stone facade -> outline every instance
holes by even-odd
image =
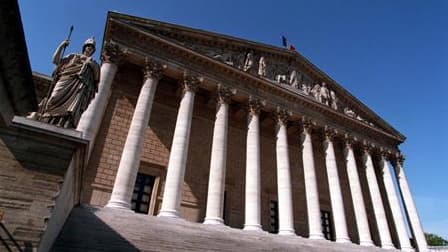
[[[238,232],[263,236],[266,231],[297,240],[295,236],[305,237],[307,241],[328,239],[339,245],[340,252],[346,247],[355,250],[368,246],[374,248],[427,251],[427,247],[403,167],[404,160],[399,148],[405,137],[297,52],[213,33],[116,13],[108,13],[102,55],[101,77],[97,94],[81,118],[77,130],[67,130],[18,118],[13,127],[0,131],[0,160],[10,164],[12,172],[0,173],[6,192],[23,174],[26,190],[18,194],[26,194],[34,187],[48,190],[30,201],[8,203],[5,197],[0,197],[0,204],[6,205],[7,212],[16,206],[27,207],[20,220],[29,212],[43,210],[29,220],[39,222],[35,226],[40,230],[34,241],[29,233],[24,241],[30,241],[42,251],[49,250],[73,207],[79,203],[103,208],[97,215],[108,219],[121,213],[133,224],[145,215],[135,215],[137,200],[134,194],[139,173],[152,176],[150,195],[145,195],[148,205],[144,212],[171,223],[180,223],[184,220],[222,228],[243,229]],[[95,219],[93,212],[77,207],[53,250],[63,250],[70,239],[70,227],[75,227],[84,213]],[[33,141],[48,152],[33,151],[39,162],[36,171],[20,156],[20,139],[28,139],[27,145],[33,146]],[[38,94],[42,95],[50,79],[36,74],[34,78]],[[10,216],[7,223],[19,233],[22,223],[16,226]],[[52,137],[40,139],[33,131],[44,132]],[[41,223],[47,212],[50,217],[48,227]],[[407,222],[402,214],[400,200],[405,208]],[[131,228],[117,223],[118,231]],[[60,159],[54,161],[49,153],[57,153]],[[43,209],[47,203],[55,205],[54,209]],[[53,148],[51,140],[63,143]],[[394,183],[398,184],[400,191],[395,190]]]
[[[83,184],[82,203],[100,207],[112,207],[130,209],[134,182],[138,172],[155,177],[148,214],[185,219],[189,221],[226,225],[237,229],[273,231],[271,201],[278,201],[279,234],[292,234],[313,239],[324,239],[320,214],[327,211],[333,219],[331,225],[332,239],[338,242],[349,242],[385,248],[412,249],[401,219],[397,194],[391,186],[391,179],[397,179],[403,194],[406,210],[412,214],[414,207],[406,205],[407,182],[401,183],[390,169],[389,162],[393,163],[396,173],[402,171],[398,146],[406,138],[298,53],[225,36],[113,13],[109,13],[105,36],[105,48],[113,46],[120,55],[120,60],[111,63],[116,70],[107,77],[111,89],[103,102],[105,113],[92,137],[91,153]],[[409,221],[418,249],[423,252],[427,245],[421,238],[420,223]],[[223,88],[228,92],[225,101],[222,97]],[[249,69],[263,67],[257,71]]]

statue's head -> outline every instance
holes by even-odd
[[[88,38],[84,43],[83,46],[82,51],[85,55],[86,51],[86,49],[89,51],[86,53],[90,54],[88,56],[94,55],[92,54],[94,53],[96,49],[95,47],[96,43],[93,37],[90,37],[92,38]],[[87,47],[91,48],[89,49],[87,49]]]

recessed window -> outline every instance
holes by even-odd
[[[155,177],[147,174],[138,173],[135,184],[131,204],[131,208],[137,213],[143,213],[148,214],[150,204],[152,191],[154,186]]]

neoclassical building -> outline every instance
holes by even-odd
[[[224,225],[249,231],[262,230],[283,235],[296,235],[313,239],[327,239],[342,243],[351,242],[366,246],[412,250],[412,240],[417,248],[424,250],[426,244],[417,212],[403,168],[404,159],[398,147],[406,138],[298,52],[228,36],[111,12],[108,16],[104,37],[100,88],[96,98],[84,115],[78,128],[91,141],[81,201],[94,206],[130,209],[138,213],[183,219],[206,224]]]
[[[224,35],[112,12],[107,17],[102,50],[101,75],[98,92],[80,121],[76,131],[88,144],[82,155],[85,161],[74,177],[74,204],[78,203],[103,208],[122,209],[144,215],[183,219],[205,225],[226,226],[249,233],[268,232],[284,236],[298,236],[306,238],[390,249],[426,251],[427,245],[403,167],[404,158],[399,148],[405,137],[298,52]],[[41,86],[51,80],[35,75],[35,82]],[[54,222],[50,221],[50,227],[61,225]]]

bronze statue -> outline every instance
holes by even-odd
[[[52,88],[50,86],[50,93],[39,105],[38,120],[42,121],[65,128],[76,128],[82,114],[87,108],[91,100],[93,99],[98,88],[99,76],[99,66],[92,56],[95,51],[95,40],[89,37],[84,43],[82,50],[82,54],[77,53],[71,54],[65,57],[61,57],[61,53],[69,44],[69,40],[64,40],[57,48],[53,56],[53,62],[57,67],[53,76]]]

